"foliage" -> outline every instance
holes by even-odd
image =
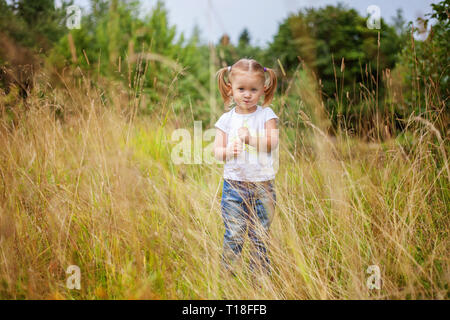
[[[230,65],[242,57],[254,58],[266,66],[279,69],[280,93],[284,94],[300,66],[313,70],[325,107],[334,127],[339,127],[340,116],[356,131],[355,119],[362,119],[364,123],[378,122],[378,117],[390,117],[393,127],[400,125],[397,119],[406,117],[413,111],[425,110],[425,95],[433,95],[433,108],[440,109],[438,101],[445,102],[448,96],[448,1],[433,5],[433,12],[424,24],[433,19],[438,21],[433,27],[427,40],[410,45],[410,35],[400,11],[389,26],[382,18],[380,30],[368,29],[365,18],[352,9],[342,5],[305,9],[291,15],[280,24],[277,33],[267,49],[253,45],[251,35],[247,29],[242,30],[237,43],[232,44],[226,34],[213,46],[201,42],[200,31],[197,26],[189,38],[169,24],[167,10],[160,0],[146,17],[141,16],[141,2],[137,0],[90,0],[91,10],[83,13],[80,29],[68,30],[65,25],[65,10],[73,1],[63,1],[61,8],[56,8],[52,0],[27,1],[19,0],[9,4],[4,0],[0,0],[0,37],[5,44],[15,40],[17,48],[32,48],[35,52],[40,50],[48,68],[59,74],[68,67],[73,71],[79,67],[85,74],[96,75],[90,78],[94,83],[100,77],[125,84],[128,88],[128,94],[139,97],[139,112],[166,112],[169,108],[178,115],[193,114],[197,119],[210,120],[213,100],[210,96],[212,91],[218,98],[213,79],[214,73],[220,67]],[[11,60],[12,54],[0,50],[0,64],[20,64],[18,60]],[[10,80],[1,78],[0,85],[5,88]],[[174,102],[170,107],[165,104],[170,96]],[[361,134],[366,134],[372,125],[368,125]],[[22,60],[26,61],[30,54],[24,54]],[[29,84],[30,77],[24,77]],[[427,88],[425,83],[433,87]]]
[[[401,55],[400,66],[403,70],[402,77],[405,90],[404,95],[406,104],[410,106],[417,115],[428,110],[444,110],[448,118],[448,100],[450,87],[449,67],[450,69],[450,57],[448,54],[450,47],[448,40],[450,36],[449,1],[442,1],[436,4],[432,4],[433,12],[427,15],[429,18],[419,20],[419,27],[410,22],[409,26],[410,42],[404,47]],[[427,38],[423,41],[418,40],[413,38],[413,35],[421,35],[426,31],[428,26],[433,20],[435,23],[430,28]]]
[[[275,37],[268,54],[279,58],[285,69],[290,71],[287,75],[291,75],[299,63],[303,61],[317,73],[317,77],[321,80],[323,94],[329,99],[335,99],[339,90],[352,93],[359,82],[371,84],[370,77],[377,77],[377,63],[379,70],[393,67],[396,60],[396,54],[400,49],[400,42],[394,28],[388,25],[381,19],[379,58],[378,62],[378,30],[366,27],[366,19],[362,17],[353,9],[346,8],[341,3],[336,6],[328,6],[317,9],[313,8],[302,10],[295,14],[290,15],[285,21],[280,24],[279,30]],[[342,89],[336,86],[336,77],[344,76],[343,71],[345,71],[344,85]],[[369,67],[369,77],[365,76],[363,71]]]
[[[1,20],[0,24],[2,32],[7,34],[19,43],[24,46],[32,48],[41,49],[45,52],[51,48],[52,44],[58,40],[65,33],[65,22],[66,8],[73,3],[73,0],[67,1],[62,1],[61,7],[56,8],[54,4],[54,0],[17,0],[13,1],[9,4],[4,0],[0,0],[0,6],[1,10],[0,14]]]
[[[56,66],[60,68],[65,64],[75,63],[87,69],[98,70],[106,77],[121,79],[137,94],[145,94],[149,99],[143,111],[151,111],[156,103],[164,99],[168,95],[176,95],[180,97],[182,105],[188,105],[188,100],[194,101],[202,98],[197,86],[207,87],[208,79],[207,68],[204,64],[205,48],[200,47],[198,31],[194,33],[190,39],[185,39],[183,32],[176,40],[177,33],[175,26],[170,26],[168,22],[168,14],[163,2],[159,1],[149,14],[143,18],[139,17],[140,3],[136,1],[127,2],[114,0],[108,7],[104,1],[97,1],[93,4],[93,8],[103,7],[102,11],[93,9],[91,14],[86,15],[82,22],[83,27],[71,31],[76,51],[76,62],[71,57],[70,45],[68,35],[62,38],[55,47],[50,58],[50,65]],[[88,66],[84,53],[92,66]]]
[[[62,26],[63,36],[50,39],[52,50],[43,52],[48,65],[58,74],[60,87],[48,81],[47,72],[39,72],[34,79],[36,86],[25,100],[20,97],[17,85],[0,97],[0,237],[2,256],[0,267],[0,299],[445,299],[449,299],[448,276],[449,183],[448,138],[437,131],[436,123],[420,116],[411,117],[405,108],[405,131],[383,142],[366,143],[345,130],[330,138],[329,125],[311,68],[320,76],[328,107],[334,103],[361,123],[357,130],[368,137],[377,118],[359,116],[363,113],[390,112],[406,100],[410,107],[442,106],[446,103],[445,82],[448,72],[448,7],[445,2],[434,6],[433,18],[442,20],[427,40],[407,47],[391,73],[397,39],[402,46],[409,37],[400,16],[393,28],[382,24],[380,53],[378,57],[377,32],[366,30],[362,18],[346,8],[320,9],[304,12],[281,28],[269,51],[251,45],[251,35],[244,30],[237,44],[222,41],[218,46],[202,44],[198,27],[188,40],[168,23],[166,8],[160,1],[146,18],[139,18],[139,1],[91,0],[92,11],[82,17],[82,29],[69,31]],[[282,76],[282,92],[274,97],[273,108],[280,119],[279,169],[277,175],[277,211],[271,227],[269,247],[273,269],[272,276],[252,278],[242,264],[233,277],[219,268],[223,231],[220,210],[221,164],[175,165],[171,158],[175,142],[170,140],[177,128],[192,128],[193,120],[204,120],[212,106],[209,86],[219,65],[229,64],[241,56],[252,56],[271,67],[280,59],[288,76]],[[0,0],[2,49],[15,41],[16,49],[39,48],[38,34],[31,31],[33,17],[25,11],[19,16],[16,9]],[[367,289],[367,268],[376,264],[383,271],[380,291]],[[376,101],[373,86],[377,59],[386,89],[384,101]],[[69,265],[81,267],[81,291],[66,288]],[[362,81],[359,104],[342,94],[358,81]],[[29,6],[35,10],[53,10],[37,4],[51,4],[44,1]],[[398,97],[405,86],[415,95]],[[247,245],[242,252],[244,262],[251,258]],[[149,113],[134,117],[136,108]],[[305,64],[297,70],[298,54]],[[210,142],[203,138],[204,156]],[[433,74],[436,69],[443,72],[443,78]],[[382,47],[392,37],[391,47]],[[406,84],[395,82],[405,76]],[[36,21],[45,17],[37,13]]]
[[[262,63],[265,58],[264,50],[257,46],[251,46],[251,36],[248,30],[244,28],[239,37],[237,46],[230,42],[228,35],[223,35],[216,46],[216,51],[219,58],[219,66],[229,66],[233,64],[238,60],[242,58],[249,58],[254,59]]]

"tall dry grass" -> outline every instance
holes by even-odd
[[[419,117],[407,119],[408,142],[393,138],[381,143],[366,143],[343,132],[331,139],[326,133],[328,122],[312,81],[305,81],[288,93],[299,96],[313,113],[298,112],[297,116],[308,129],[296,132],[292,140],[280,114],[280,167],[276,179],[277,207],[270,234],[270,253],[274,275],[261,279],[261,287],[254,287],[245,266],[249,259],[248,244],[244,247],[241,266],[235,278],[223,272],[219,264],[224,230],[220,214],[220,199],[223,180],[221,165],[174,165],[170,157],[172,147],[171,134],[176,127],[193,128],[193,122],[174,117],[136,116],[140,104],[136,97],[128,94],[118,83],[106,82],[92,87],[91,80],[82,75],[61,78],[64,85],[60,88],[53,88],[43,73],[37,78],[34,90],[25,104],[17,103],[12,116],[5,106],[15,100],[11,95],[1,97],[0,144],[0,297],[5,299],[385,299],[449,298],[449,204],[448,137],[438,137],[432,123]],[[381,271],[382,289],[369,290],[366,284],[368,265],[378,265]],[[81,270],[81,291],[66,288],[68,265],[78,265]]]

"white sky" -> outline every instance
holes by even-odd
[[[232,42],[236,43],[240,34],[245,27],[249,30],[252,44],[262,46],[272,40],[278,29],[278,25],[292,12],[296,12],[300,9],[308,7],[322,7],[329,4],[336,5],[338,1],[326,0],[164,0],[165,5],[169,13],[169,25],[176,25],[178,33],[183,32],[186,36],[190,36],[196,23],[200,28],[202,38],[205,42],[211,39],[215,42],[226,32],[230,37]],[[389,23],[392,23],[392,17],[396,15],[397,8],[403,9],[404,18],[408,21],[413,21],[418,17],[431,12],[431,3],[438,3],[438,0],[343,0],[341,2],[348,7],[356,9],[362,16],[366,16],[367,6],[376,5],[380,8],[381,17]],[[143,15],[149,12],[158,0],[141,0],[143,7]],[[89,8],[89,0],[75,0],[74,2],[84,8]]]

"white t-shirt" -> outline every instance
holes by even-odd
[[[269,152],[261,151],[257,152],[255,147],[245,144],[242,152],[236,157],[225,162],[224,167],[224,178],[232,180],[257,182],[271,180],[275,178],[275,174],[278,169],[278,146]],[[247,127],[251,136],[259,136],[261,137],[265,135],[265,123],[272,118],[279,119],[270,107],[262,107],[258,105],[255,112],[248,114],[240,114],[235,112],[235,107],[223,114],[215,124],[215,127],[220,129],[227,134],[227,146],[232,143],[235,139],[239,139],[238,130],[241,127]]]

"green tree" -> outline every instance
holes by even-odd
[[[66,30],[64,23],[66,7],[71,4],[71,1],[62,1],[62,7],[56,8],[53,0],[40,0],[34,1],[28,0],[10,1],[0,0],[0,44],[0,65],[1,69],[0,76],[0,87],[8,92],[11,83],[14,83],[20,87],[22,96],[26,97],[28,92],[32,86],[32,72],[37,70],[40,65],[38,56],[47,54],[55,43],[61,38]]]
[[[297,66],[302,62],[314,72],[320,84],[320,89],[328,111],[335,126],[337,121],[337,115],[344,113],[348,119],[357,114],[358,118],[361,111],[366,112],[370,118],[370,111],[366,107],[360,108],[359,104],[365,103],[364,94],[368,95],[371,101],[371,107],[377,110],[383,103],[378,103],[384,93],[384,89],[381,75],[386,68],[393,68],[396,62],[397,54],[400,50],[401,42],[394,27],[387,25],[382,18],[380,30],[368,28],[366,23],[367,19],[359,15],[356,10],[348,8],[341,4],[336,6],[328,6],[316,9],[312,8],[301,10],[297,14],[292,14],[280,24],[278,32],[269,47],[268,55],[280,60],[288,76],[280,81],[280,86],[285,89]],[[362,96],[360,86],[366,87]],[[378,33],[380,33],[380,45],[378,45]]]
[[[173,99],[183,101],[177,104],[189,107],[189,102],[194,102],[202,97],[201,92],[207,90],[208,82],[208,51],[199,44],[199,31],[187,40],[182,32],[178,35],[175,26],[169,25],[168,13],[162,1],[158,1],[149,14],[142,18],[140,16],[141,6],[139,1],[124,1],[116,0],[109,2],[98,0],[91,4],[92,8],[91,12],[83,16],[81,29],[70,30],[76,52],[76,58],[73,62],[70,47],[69,34],[65,35],[53,50],[48,61],[50,65],[58,69],[68,65],[75,64],[83,68],[97,70],[104,76],[119,79],[125,82],[135,94],[145,94],[148,98],[147,108],[152,109],[169,94]]]
[[[250,35],[247,29],[245,27],[244,29],[240,35],[239,38],[238,43],[238,47],[246,47],[250,45]]]
[[[368,29],[366,25],[366,18],[361,17],[355,10],[346,8],[341,3],[336,6],[328,6],[317,9],[306,9],[290,16],[280,25],[279,30],[269,48],[269,54],[278,57],[290,75],[301,60],[314,70],[322,81],[324,93],[329,97],[333,97],[336,92],[335,75],[342,76],[335,71],[340,68],[342,59],[344,59],[345,69],[345,79],[344,91],[351,91],[355,82],[364,82],[360,67],[370,63],[372,66],[372,70],[376,70],[378,51],[377,39],[379,30]],[[400,49],[400,43],[393,27],[388,26],[381,18],[379,69],[391,68],[395,65],[396,54]]]
[[[450,36],[449,1],[447,0],[432,5],[432,12],[426,15],[427,18],[418,21],[426,31],[428,25],[434,22],[430,29],[427,37],[424,41],[416,40],[411,36],[411,32],[415,34],[420,33],[419,27],[414,27],[414,23],[409,23],[409,41],[401,53],[399,67],[403,72],[402,74],[403,84],[405,88],[404,95],[405,102],[408,107],[404,110],[407,112],[413,111],[417,114],[423,113],[428,110],[434,110],[436,115],[441,114],[443,120],[440,124],[444,133],[450,117],[448,102],[450,87],[450,78],[449,74],[450,62],[450,46],[449,42]]]
[[[54,0],[14,0],[11,5],[15,14],[16,18],[21,19],[26,25],[28,36],[18,40],[30,47],[34,45],[40,49],[41,47],[44,51],[48,51],[52,46],[64,33],[66,31],[65,26],[66,11],[67,6],[73,4],[73,0],[69,1],[62,1],[62,5],[61,8],[56,8],[55,5]]]
[[[402,115],[406,116],[413,112],[431,120],[445,136],[448,129],[448,124],[450,120],[450,108],[448,108],[448,100],[450,88],[450,78],[449,74],[450,62],[450,57],[448,54],[450,47],[448,40],[450,37],[450,26],[449,11],[450,1],[446,0],[432,5],[432,12],[425,15],[427,18],[418,20],[415,26],[411,21],[408,25],[408,41],[400,55],[400,61],[397,68],[402,81],[403,93],[403,102],[405,106],[402,110]],[[414,39],[413,35],[421,34],[432,23],[426,39],[422,41]]]
[[[252,46],[251,43],[251,37],[249,32],[245,27],[244,29],[239,36],[238,45],[236,49],[236,52],[239,59],[244,57],[249,58],[255,59],[261,63],[263,63],[263,50],[260,48],[256,46]]]

